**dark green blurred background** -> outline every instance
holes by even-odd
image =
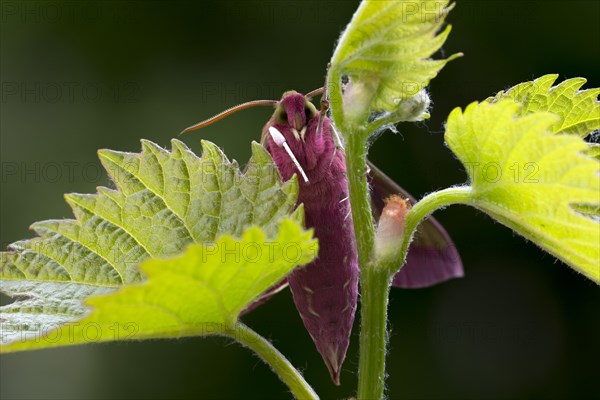
[[[98,147],[138,152],[141,137],[166,146],[181,129],[237,103],[258,98],[278,98],[284,90],[309,91],[321,85],[334,44],[359,2],[351,1],[222,1],[218,2],[154,1],[1,1],[1,159],[2,163],[0,240],[3,245],[32,235],[26,227],[37,220],[72,216],[61,195],[66,192],[94,192],[96,186],[109,184],[95,156]],[[600,291],[597,286],[484,215],[466,207],[454,207],[436,214],[454,239],[465,264],[466,278],[423,290],[392,290],[390,310],[391,325],[388,389],[391,398],[492,398],[588,398],[598,394],[600,348]],[[600,1],[504,1],[462,0],[448,18],[454,27],[443,53],[465,52],[465,57],[449,64],[431,84],[432,119],[422,125],[400,125],[400,135],[386,134],[371,148],[370,159],[417,196],[464,181],[465,173],[443,143],[443,124],[450,110],[545,73],[560,73],[561,79],[582,76],[588,78],[587,88],[600,86]],[[86,346],[0,357],[2,399],[181,398],[285,398],[290,396],[274,374],[246,350],[219,338]],[[324,399],[350,397],[356,386],[357,350],[355,329],[340,387],[334,387],[286,292],[244,318],[249,325],[272,340],[304,373]],[[183,139],[197,152],[201,136],[215,142],[243,164],[249,156],[249,141],[257,140],[271,110],[262,107],[244,112]]]

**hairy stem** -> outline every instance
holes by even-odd
[[[383,395],[385,375],[386,333],[388,293],[391,276],[388,272],[372,265],[372,258],[374,246],[374,230],[368,186],[366,178],[366,141],[360,131],[352,132],[347,136],[347,156],[348,176],[351,205],[361,271],[361,320],[358,399],[380,399]]]
[[[395,271],[375,264],[373,255],[375,235],[367,178],[367,169],[366,160],[368,136],[386,121],[370,126],[344,114],[341,84],[341,77],[336,69],[332,68],[329,72],[328,81],[334,122],[342,131],[346,143],[346,157],[349,191],[361,276],[361,319],[358,400],[373,400],[383,398],[385,383],[385,370],[387,314],[389,287]],[[436,209],[454,203],[468,203],[470,192],[470,187],[456,187],[433,193],[416,204],[408,214],[405,223],[405,232],[399,259],[404,260],[412,237],[419,222]]]
[[[391,281],[391,276],[387,271],[377,268],[366,268],[361,275],[361,320],[358,399],[383,399],[385,384],[385,366],[387,331],[387,313],[389,289]]]
[[[318,400],[319,398],[312,388],[304,379],[300,372],[294,368],[292,364],[266,339],[239,321],[235,326],[232,331],[228,331],[227,335],[253,351],[267,364],[268,364],[279,377],[288,387],[293,394],[297,399]]]
[[[332,106],[332,116],[336,125],[340,128],[345,139],[347,171],[349,186],[349,193],[361,275],[360,285],[361,289],[361,320],[358,399],[380,399],[383,394],[385,375],[386,333],[388,292],[390,275],[371,265],[375,235],[367,179],[367,168],[366,161],[368,130],[354,121],[346,119],[343,110],[343,101],[341,87],[341,77],[336,69],[330,69],[328,80],[330,87],[330,99]]]
[[[366,156],[367,150],[366,139],[363,139],[361,132],[352,132],[347,136],[346,145],[346,152],[347,172],[349,187],[349,193],[354,227],[357,243],[359,262],[362,274],[369,266],[374,246],[374,239],[375,235],[370,198],[367,181],[367,173]]]
[[[390,278],[386,271],[382,271],[371,264],[374,246],[374,227],[367,181],[366,151],[367,151],[366,141],[360,131],[350,132],[347,136],[346,152],[350,198],[355,233],[357,244],[359,263],[361,270],[361,320],[358,399],[380,399],[383,393],[385,374],[386,332],[388,292]]]

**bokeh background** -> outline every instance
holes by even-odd
[[[99,147],[138,152],[141,137],[167,147],[181,129],[237,103],[258,98],[277,98],[288,88],[306,92],[323,84],[325,68],[339,35],[356,8],[358,1],[85,1],[1,1],[1,206],[0,241],[4,245],[32,235],[27,228],[33,221],[72,216],[61,195],[66,192],[92,193],[98,185],[110,185],[95,155]],[[390,398],[425,399],[589,398],[598,393],[600,349],[600,288],[475,209],[458,206],[436,213],[455,241],[465,265],[467,277],[424,290],[392,290],[390,308],[391,331],[387,386]],[[452,109],[486,97],[512,85],[548,73],[560,73],[560,80],[578,76],[588,77],[587,88],[600,86],[600,1],[507,1],[461,0],[448,19],[454,27],[443,53],[465,52],[465,57],[449,64],[431,84],[432,118],[424,124],[400,124],[398,135],[384,134],[371,149],[370,159],[418,197],[433,190],[464,182],[467,175],[443,143],[443,122]],[[274,374],[247,350],[218,338],[86,346],[1,356],[0,389],[1,399],[74,399],[285,398],[290,396]],[[334,387],[286,291],[243,320],[271,340],[305,375],[324,399],[350,398],[356,388],[357,332],[355,328],[340,387]],[[197,152],[201,136],[219,144],[231,158],[244,162],[249,158],[249,141],[257,140],[271,110],[257,107],[182,139]]]

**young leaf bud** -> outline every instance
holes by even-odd
[[[366,121],[370,114],[372,101],[378,87],[380,79],[378,76],[374,76],[370,79],[362,79],[354,81],[351,80],[346,86],[343,97],[343,105],[344,113],[349,119],[360,122]]]

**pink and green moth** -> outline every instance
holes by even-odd
[[[262,143],[271,155],[283,180],[289,180],[294,174],[298,175],[299,189],[298,204],[304,203],[306,227],[312,228],[319,241],[319,254],[315,261],[292,272],[287,279],[261,296],[246,312],[261,304],[286,285],[290,287],[296,307],[306,328],[323,359],[335,384],[339,385],[341,368],[346,355],[357,306],[359,274],[357,252],[349,198],[345,158],[342,142],[326,112],[326,101],[322,101],[320,111],[310,102],[313,96],[323,93],[322,88],[305,95],[292,91],[285,92],[280,100],[256,100],[233,107],[209,119],[187,128],[183,133],[198,129],[213,123],[237,111],[259,105],[275,106],[275,111],[262,130]],[[418,288],[430,286],[463,275],[462,263],[455,247],[445,230],[435,219],[430,218],[422,223],[410,247],[405,264],[393,279],[393,286],[405,288]],[[384,199],[392,195],[399,195],[414,202],[414,198],[370,163],[369,179],[374,215],[377,220],[384,206]]]

